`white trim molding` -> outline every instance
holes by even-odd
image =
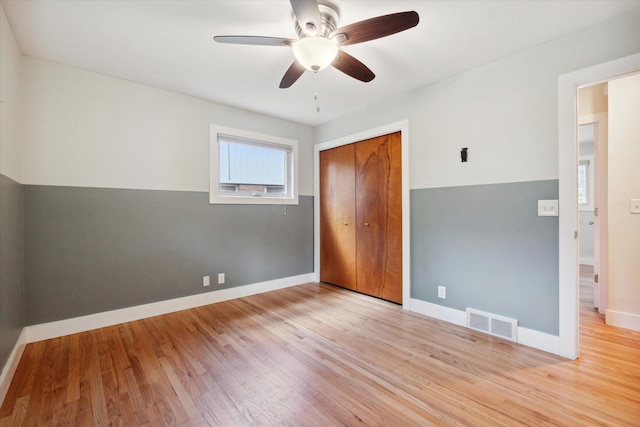
[[[319,197],[320,193],[319,158],[319,152],[325,150],[396,132],[401,132],[402,182],[402,269],[403,281],[402,285],[403,309],[410,310],[411,299],[410,278],[411,274],[410,265],[410,202],[409,179],[409,120],[403,120],[358,133],[314,145],[314,201],[314,257],[314,276],[316,281],[320,281],[320,244]]]
[[[427,316],[432,317],[436,319],[445,321],[463,327],[466,325],[466,312],[459,310],[428,302],[416,299],[411,299],[411,310],[416,313]]]
[[[636,331],[640,331],[640,315],[613,310],[607,309],[606,312],[606,324],[609,325],[632,330]]]
[[[13,349],[0,375],[0,407],[3,403],[14,375],[17,369],[19,362],[24,351],[25,347],[28,342],[26,328],[23,328]]]

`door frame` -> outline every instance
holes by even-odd
[[[561,212],[559,218],[559,334],[556,346],[549,351],[571,359],[576,359],[579,355],[579,305],[578,242],[576,233],[578,229],[577,176],[578,149],[577,134],[578,117],[577,112],[577,94],[580,87],[602,82],[640,70],[640,53],[622,58],[559,76],[558,81],[558,122],[559,150],[558,154],[559,168],[559,203]]]
[[[320,199],[319,153],[325,150],[397,132],[401,132],[402,182],[402,290],[403,309],[410,310],[411,293],[410,288],[410,217],[409,164],[409,121],[403,120],[335,139],[319,143],[314,146],[313,160],[314,164],[314,208],[314,280],[319,282],[320,274],[320,224],[319,217],[320,209],[319,205]]]

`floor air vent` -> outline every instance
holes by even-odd
[[[489,313],[484,312],[470,308],[467,308],[466,312],[467,316],[467,327],[509,340],[517,342],[517,320]]]

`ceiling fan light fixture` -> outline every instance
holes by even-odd
[[[292,47],[295,58],[303,67],[312,71],[319,71],[330,65],[336,57],[338,53],[338,49],[337,45],[326,37],[318,36],[314,36],[301,39],[294,43]]]

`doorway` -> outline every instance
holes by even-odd
[[[579,115],[578,132],[578,180],[579,250],[580,304],[595,310],[605,316],[608,304],[608,182],[608,110],[604,110],[595,114]],[[606,94],[606,83],[594,87]],[[579,89],[579,96],[584,89]]]
[[[599,302],[599,290],[596,275],[599,270],[596,266],[596,253],[600,245],[595,245],[596,235],[596,228],[600,226],[600,222],[596,226],[596,207],[601,211],[606,208],[596,201],[597,185],[599,181],[595,175],[597,154],[599,152],[597,139],[598,123],[578,124],[578,193],[579,227],[578,233],[579,245],[580,306],[588,308],[598,308]],[[582,98],[582,90],[579,90],[579,98]]]
[[[577,191],[579,258],[580,306],[598,310],[603,316],[606,312],[608,300],[608,126],[608,81],[580,87],[577,92],[577,141],[578,159],[577,170],[578,174]]]
[[[559,117],[559,194],[560,206],[567,206],[566,214],[559,217],[559,336],[557,354],[576,360],[579,354],[579,267],[578,235],[579,223],[578,219],[577,180],[578,151],[576,146],[577,142],[577,96],[579,88],[595,83],[599,83],[640,70],[640,53],[560,76],[558,83]]]

